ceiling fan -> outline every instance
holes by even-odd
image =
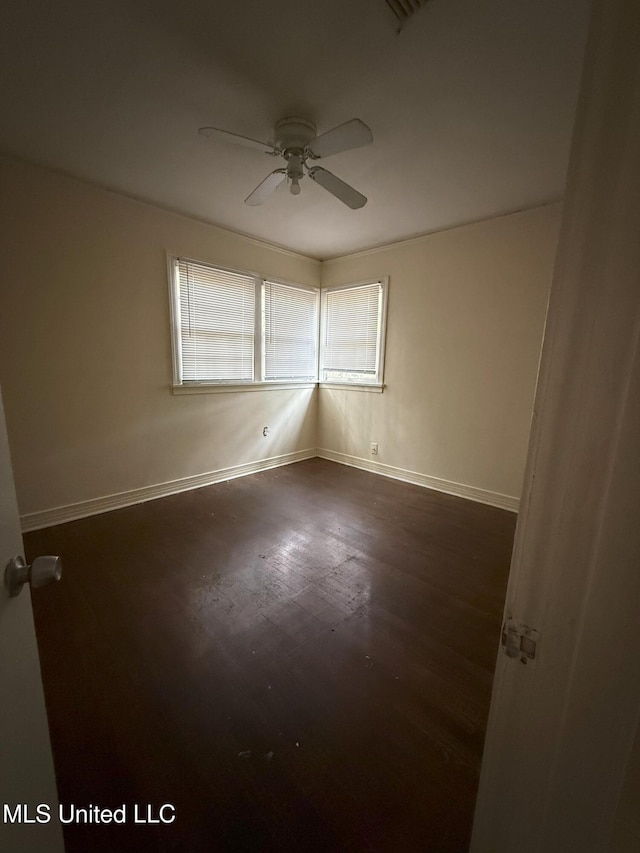
[[[315,160],[369,144],[374,140],[369,127],[356,117],[320,135],[316,136],[316,126],[310,121],[297,117],[286,117],[275,124],[275,143],[266,143],[214,127],[203,127],[198,130],[201,135],[253,148],[271,156],[282,156],[286,162],[286,167],[275,170],[262,181],[245,200],[246,205],[261,205],[282,182],[288,181],[291,194],[300,195],[299,181],[306,175],[327,190],[351,209],[358,209],[366,204],[367,198],[334,174],[319,166],[313,165]]]

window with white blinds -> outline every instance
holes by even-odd
[[[320,378],[322,382],[335,382],[351,384],[382,384],[382,378],[386,297],[386,281],[378,281],[369,283],[324,290],[322,294],[322,340]]]
[[[317,381],[318,303],[318,290],[308,290],[279,283],[268,281],[263,285],[264,325],[264,379],[270,381],[284,380]]]
[[[265,280],[256,274],[221,269],[198,261],[170,256],[170,280],[174,376],[174,387],[184,386],[243,385],[261,386],[267,383],[290,382],[317,382],[319,289]]]
[[[254,380],[255,304],[256,283],[254,277],[224,270],[181,259],[177,263],[177,278],[179,297],[179,316],[181,378],[183,382],[197,381],[206,382],[250,382]]]
[[[196,393],[219,390],[233,390],[235,386],[251,386],[250,390],[318,382],[357,386],[382,391],[386,315],[387,279],[323,289],[270,280],[253,273],[223,269],[195,260],[169,256],[174,380],[175,393]]]

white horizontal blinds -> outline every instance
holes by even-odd
[[[254,377],[255,291],[255,279],[250,276],[218,269],[181,258],[178,263],[180,311],[180,326],[183,381],[252,381]]]
[[[325,291],[322,372],[322,379],[359,382],[377,382],[377,377],[382,299],[382,284],[376,283],[335,290]]]
[[[317,368],[318,298],[317,292],[273,282],[265,281],[264,289],[264,380],[310,380],[315,381]]]

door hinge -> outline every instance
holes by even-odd
[[[535,630],[525,625],[519,625],[512,619],[509,618],[505,620],[502,630],[502,646],[504,647],[506,655],[511,658],[518,658],[522,664],[526,664],[530,662],[535,662],[539,637],[539,633]]]

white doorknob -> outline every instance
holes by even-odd
[[[4,579],[5,585],[11,597],[17,596],[26,582],[30,582],[33,588],[43,586],[51,582],[60,580],[62,572],[62,565],[60,556],[41,556],[36,558],[31,565],[27,565],[21,556],[15,556],[6,566]]]

